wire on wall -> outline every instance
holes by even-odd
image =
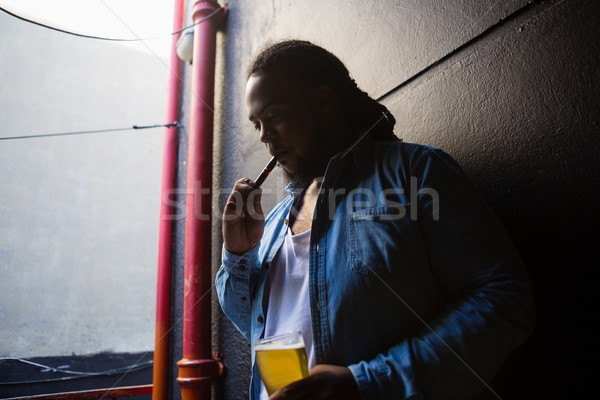
[[[166,35],[161,35],[152,37],[127,39],[121,38],[111,38],[77,33],[59,28],[26,18],[12,12],[0,6],[0,11],[1,11],[13,17],[23,21],[29,23],[52,30],[71,35],[84,38],[108,41],[125,42],[129,42],[144,41],[156,39],[163,37],[175,35],[195,26],[211,18],[219,12],[225,9],[224,7],[220,7],[199,21],[193,24]]]
[[[180,125],[178,121],[174,121],[174,122],[166,124],[159,124],[143,126],[134,125],[130,127],[122,128],[116,128],[96,130],[81,131],[69,132],[51,133],[45,134],[39,134],[20,136],[0,137],[0,140],[26,139],[35,138],[58,136],[79,135],[84,134],[101,133],[122,131],[133,130],[137,130],[157,128],[167,127],[179,127]]]
[[[153,360],[135,363],[124,367],[101,371],[94,372],[90,371],[75,371],[53,367],[28,360],[20,358],[6,357],[0,359],[0,361],[16,361],[45,369],[41,372],[61,373],[69,376],[56,377],[39,380],[6,382],[0,382],[0,385],[13,385],[28,384],[68,380],[93,376],[107,376],[124,373],[125,372],[132,372],[151,367],[153,364]]]

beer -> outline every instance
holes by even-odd
[[[261,377],[269,396],[281,388],[291,383],[304,378],[308,376],[308,366],[306,353],[304,343],[300,333],[294,333],[263,339],[255,344],[256,355],[256,359]]]

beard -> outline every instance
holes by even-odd
[[[283,174],[288,184],[290,183],[297,188],[305,188],[309,186],[315,178],[324,176],[329,160],[333,156],[324,144],[323,138],[326,133],[320,124],[317,124],[311,136],[311,150],[308,155],[299,157],[298,170],[292,174],[283,169]]]
[[[329,159],[330,158],[318,158],[310,156],[312,157],[304,157],[300,159],[301,163],[301,166],[296,173],[292,174],[283,169],[282,170],[287,183],[292,183],[295,188],[306,188],[312,183],[315,178],[323,176],[325,172]]]

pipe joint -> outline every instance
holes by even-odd
[[[223,375],[224,368],[222,363],[214,359],[210,359],[192,360],[184,358],[177,362],[179,369],[179,376],[176,380],[179,385],[183,388],[194,388],[203,386],[215,379]]]

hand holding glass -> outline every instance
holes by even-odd
[[[261,378],[264,384],[269,396],[281,388],[291,383],[302,379],[308,376],[308,366],[306,352],[304,342],[301,333],[297,332],[262,339],[255,343],[256,359]]]

